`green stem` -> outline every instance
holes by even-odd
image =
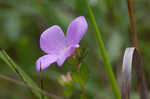
[[[80,87],[82,91],[83,99],[86,99],[85,89],[84,86],[80,85]]]
[[[105,50],[103,42],[100,34],[100,30],[99,30],[97,25],[96,22],[94,15],[91,8],[90,7],[88,3],[88,0],[86,0],[86,2],[88,9],[90,17],[93,27],[95,31],[99,46],[101,54],[102,54],[102,56],[106,69],[109,79],[110,83],[111,83],[112,89],[114,93],[115,98],[117,99],[121,99],[121,96],[119,88],[118,88],[116,80],[111,66],[108,58],[106,54],[106,50]]]
[[[86,94],[84,86],[81,84],[80,83],[80,87],[82,92],[83,99],[87,99],[86,96]],[[80,61],[77,65],[77,72],[80,76],[80,63],[81,65]]]
[[[42,74],[41,74],[40,75],[40,87],[43,91],[44,87],[44,83],[43,85],[44,82],[42,78]],[[44,99],[44,95],[41,94],[41,99]],[[41,73],[41,65],[40,66],[40,73]]]
[[[16,73],[24,82],[33,87],[38,88],[38,87],[34,81],[27,75],[29,74],[27,74],[23,71],[24,70],[20,68],[8,55],[5,51],[6,50],[1,49],[0,52],[0,57],[7,65],[8,63],[8,67],[9,65],[11,69],[15,72],[16,72]],[[41,95],[40,93],[33,89],[32,92],[40,99]]]

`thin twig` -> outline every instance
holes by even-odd
[[[2,74],[0,74],[0,78],[3,79],[4,79],[11,82],[19,85],[24,86],[28,88],[36,90],[44,95],[48,96],[55,99],[63,99],[59,97],[46,91],[39,89],[41,88],[36,88],[26,84],[26,83],[19,81],[16,80],[12,78]]]
[[[132,34],[131,32],[132,36],[132,41],[134,46],[138,51],[139,49],[137,39],[137,32],[136,31],[134,19],[132,6],[131,1],[132,0],[126,0],[128,8],[128,12],[130,21],[130,26],[131,30]]]

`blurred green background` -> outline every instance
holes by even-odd
[[[88,12],[87,8],[85,4],[85,0],[0,0],[0,47],[4,48],[8,53],[22,69],[28,73],[36,82],[38,85],[40,82],[40,78],[36,71],[35,67],[35,63],[38,58],[44,54],[40,49],[39,43],[39,39],[42,32],[49,27],[56,24],[58,25],[66,32],[69,23],[75,18],[79,16],[85,16],[88,22],[89,27],[87,32],[80,44],[81,44],[81,48],[88,48],[88,56],[84,59],[89,69],[89,81],[85,86],[88,99],[113,99],[113,94],[104,67],[103,63],[101,60],[101,55],[99,52],[97,41],[91,23],[89,19]],[[121,71],[122,59],[125,48],[132,46],[131,39],[129,22],[127,8],[125,0],[89,0],[89,3],[93,10],[97,22],[102,33],[102,37],[110,60],[116,75]],[[133,0],[134,8],[134,15],[136,24],[136,28],[138,33],[138,40],[142,56],[148,87],[150,87],[149,83],[150,83],[150,24],[150,0]],[[58,79],[61,75],[65,75],[67,71],[71,71],[72,66],[65,63],[63,67],[59,67],[54,63],[52,66],[42,73],[42,76],[44,80],[44,84],[45,90],[64,98],[62,86],[58,83]],[[36,97],[32,94],[30,90],[24,87],[10,83],[10,82],[0,79],[0,99],[36,99]],[[0,59],[0,72],[4,74],[10,75],[19,80],[15,73],[2,61]],[[135,75],[133,73],[132,88],[132,99],[138,99],[138,93],[137,84],[135,79]],[[81,92],[80,87],[76,86],[71,98],[69,99],[79,99]]]

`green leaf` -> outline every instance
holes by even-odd
[[[89,75],[88,72],[88,68],[85,63],[82,63],[80,66],[80,76],[82,85],[85,85],[88,80]]]
[[[74,72],[72,72],[72,78],[74,82],[81,84],[81,78],[79,74],[80,73]]]
[[[79,84],[83,86],[84,85],[85,85],[88,80],[88,69],[86,65],[84,64],[86,63],[83,63],[81,64],[79,70],[80,68],[79,72],[74,72],[72,73],[72,77],[73,81],[74,81]]]
[[[81,94],[80,99],[84,99],[84,96],[82,95]]]
[[[9,66],[10,66],[11,69],[15,72],[16,72],[16,73],[23,81],[29,85],[34,87],[35,88],[39,88],[33,80],[19,67],[8,55],[4,50],[0,50],[0,58]],[[32,89],[32,91],[35,95],[37,97],[40,99],[41,98],[41,94],[36,90]],[[44,98],[47,99],[48,99],[48,97]]]
[[[66,84],[63,91],[65,95],[69,97],[70,96],[72,95],[73,91],[73,86],[71,82],[68,82],[70,83]]]

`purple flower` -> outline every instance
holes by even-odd
[[[62,66],[64,62],[67,58],[73,54],[75,48],[79,48],[79,43],[82,38],[84,35],[86,31],[88,26],[86,21],[84,17],[82,15],[71,22],[67,30],[67,32],[66,37],[63,32],[59,26],[55,25],[49,28],[42,33],[40,39],[40,47],[46,54],[38,59],[36,63],[36,69],[38,73],[39,73],[49,67],[51,63],[57,62],[58,66]]]

